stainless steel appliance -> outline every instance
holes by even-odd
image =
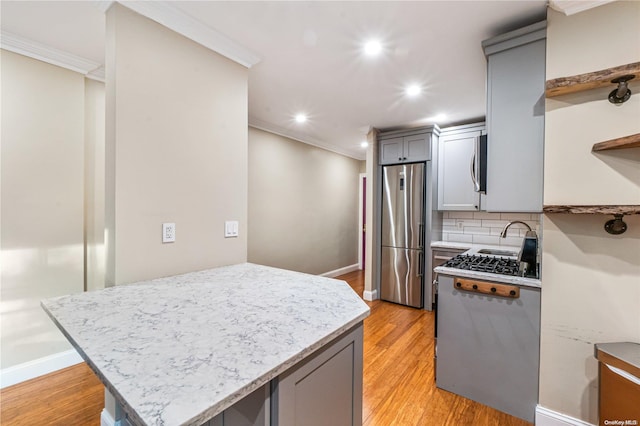
[[[382,204],[381,269],[380,295],[381,299],[418,308],[423,307],[424,272],[425,268],[425,193],[426,163],[414,163],[382,167],[382,181],[383,189]]]

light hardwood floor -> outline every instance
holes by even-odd
[[[364,371],[363,426],[424,425],[525,426],[531,424],[524,421],[435,387],[433,358],[434,348],[433,330],[434,324],[433,313],[380,301],[367,302],[371,309],[371,314],[364,322]],[[102,385],[87,365],[84,363],[4,389],[0,393],[0,426],[35,425],[100,426],[100,413],[104,404],[104,394]],[[341,276],[361,297],[364,289],[364,276],[361,270]]]

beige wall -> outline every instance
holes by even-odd
[[[608,94],[615,86],[546,100],[546,123],[544,204],[640,204],[640,151],[632,150],[591,153],[591,147],[595,143],[640,132],[640,80],[630,87],[634,95],[625,104],[616,107],[607,100]],[[616,66],[640,61],[640,2],[619,1],[568,17],[550,9],[547,44],[547,79],[596,71]],[[615,22],[615,31],[604,23]]]
[[[124,283],[247,261],[247,69],[115,3],[107,13],[106,67],[107,71],[107,207],[108,253],[107,285]],[[161,243],[162,222],[176,222],[176,243],[166,244]],[[224,239],[224,220],[239,220],[240,237]]]
[[[84,77],[77,73],[2,50],[1,65],[1,186],[2,207],[1,218],[1,239],[2,263],[0,305],[1,339],[1,369],[72,348],[40,307],[40,299],[83,291],[83,237]]]
[[[358,263],[358,190],[361,161],[353,159],[254,128],[249,128],[249,231],[248,258],[251,262],[316,274],[324,273]]]
[[[85,208],[85,263],[86,289],[90,291],[104,288],[105,284],[104,216],[105,204],[104,181],[105,173],[105,87],[104,83],[85,78],[85,149],[84,168],[85,178],[84,182]]]
[[[543,281],[541,331],[540,406],[592,423],[597,423],[597,364],[593,356],[593,344],[600,342],[631,341],[640,342],[640,216],[625,216],[629,231],[619,236],[607,235],[602,226],[612,216],[546,214],[543,219],[542,274]],[[544,204],[640,204],[640,158],[637,149],[591,154],[592,143],[640,132],[640,97],[636,88],[630,101],[618,107],[609,103],[605,98],[613,87],[555,99],[547,99],[546,108]],[[633,62],[640,61],[640,2],[615,2],[568,17],[550,10],[548,15],[547,46],[547,78],[578,74]],[[615,22],[615,31],[608,23]]]

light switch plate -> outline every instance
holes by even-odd
[[[225,221],[225,232],[224,234],[225,238],[233,238],[238,237],[239,231],[239,222],[237,221]]]
[[[175,242],[176,232],[176,230],[175,223],[163,223],[162,226],[162,242],[165,243],[170,243]]]

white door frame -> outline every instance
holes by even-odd
[[[363,245],[363,214],[365,207],[363,204],[363,183],[366,173],[359,173],[359,183],[358,218],[358,264],[360,270],[364,270],[365,266],[363,260],[363,253],[362,249]]]

